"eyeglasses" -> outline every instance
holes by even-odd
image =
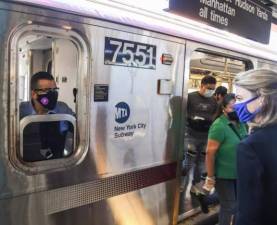
[[[59,91],[59,88],[57,87],[53,88],[49,88],[35,89],[33,90],[38,94],[47,94],[49,92]]]

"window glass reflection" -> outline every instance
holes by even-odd
[[[36,122],[30,123],[24,128],[23,133],[23,160],[27,162],[31,162],[47,160],[63,158],[70,156],[72,154],[74,147],[74,128],[71,122],[67,121],[53,121],[49,122]]]

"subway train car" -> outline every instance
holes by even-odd
[[[252,68],[277,68],[277,54],[268,47],[242,38],[234,39],[233,35],[208,29],[204,26],[172,16],[167,16],[116,4],[97,3],[84,0],[73,1],[67,0],[0,0],[0,171],[0,225],[142,225],[162,225],[177,224],[178,218],[188,216],[195,211],[197,206],[191,206],[189,194],[190,176],[189,159],[186,177],[181,177],[182,160],[188,149],[184,141],[187,94],[199,87],[199,81],[203,75],[213,73],[219,83],[232,90],[232,79],[236,73]],[[73,111],[69,114],[28,115],[21,119],[22,103],[31,101],[30,80],[33,74],[40,71],[47,71],[53,74],[59,90],[59,101],[65,102]],[[71,133],[66,135],[61,156],[52,158],[42,146],[42,138],[56,142],[58,137],[54,131],[39,137],[36,128],[57,123],[69,126]],[[179,202],[184,203],[182,209],[179,210]],[[184,192],[180,196],[180,186]]]

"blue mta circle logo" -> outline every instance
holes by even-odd
[[[122,102],[118,103],[115,107],[116,107],[115,120],[118,123],[122,123],[126,122],[129,118],[130,114],[130,108],[128,104],[124,102]]]

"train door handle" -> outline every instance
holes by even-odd
[[[160,79],[159,81],[158,79],[157,92],[160,95],[171,95],[173,91],[173,84],[172,80],[168,79]]]
[[[76,101],[78,90],[77,88],[73,88],[74,104],[75,102],[76,104]]]

